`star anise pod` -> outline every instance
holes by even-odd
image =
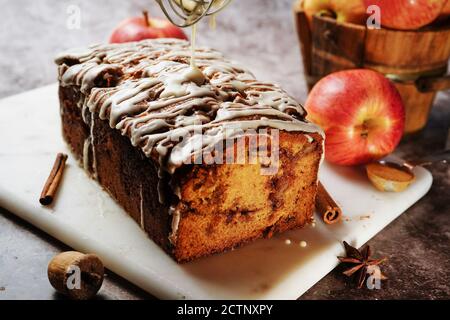
[[[349,277],[356,273],[356,280],[358,288],[362,288],[364,282],[366,278],[371,272],[372,266],[377,266],[384,262],[387,258],[377,259],[370,259],[371,253],[370,246],[368,245],[360,251],[357,249],[351,246],[346,242],[344,240],[344,244],[346,253],[346,257],[337,257],[341,262],[353,265],[352,267],[343,272],[343,274]],[[384,280],[388,278],[380,272],[380,280]]]

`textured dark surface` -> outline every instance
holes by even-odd
[[[56,80],[56,73],[52,58],[57,52],[73,46],[83,46],[90,43],[106,41],[111,30],[117,22],[146,8],[159,15],[159,11],[151,0],[112,1],[0,0],[0,98],[51,83]],[[389,259],[384,269],[389,278],[379,290],[353,289],[338,267],[303,295],[303,299],[450,299],[450,167],[442,165],[431,168],[435,181],[429,194],[392,223],[368,243],[374,248],[374,257],[385,256]],[[239,0],[219,16],[217,32],[208,30],[206,22],[201,25],[198,43],[214,47],[249,67],[258,78],[276,81],[302,103],[306,98],[306,89],[301,68],[301,61],[291,15],[291,0]],[[51,288],[46,275],[47,264],[53,255],[68,248],[0,208],[0,299],[47,299],[60,298]],[[450,92],[438,95],[428,127],[413,140],[403,142],[396,153],[407,158],[416,158],[444,148],[450,123]],[[109,274],[99,295],[100,299],[141,299],[151,297],[114,275]],[[81,10],[81,29],[71,30],[67,28],[68,7],[77,4]]]

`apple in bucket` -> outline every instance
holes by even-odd
[[[321,79],[314,87],[310,93],[306,102],[305,107],[308,113],[308,119],[322,127],[325,132],[325,157],[329,162],[341,165],[356,165],[368,163],[392,153],[402,138],[405,121],[405,109],[401,98],[395,86],[380,73],[365,69],[357,69],[333,73]]]
[[[444,7],[447,3],[447,0],[413,0],[415,1],[407,0],[364,0],[365,6],[376,5],[381,9],[381,25],[388,28],[403,30],[414,30],[430,24],[438,18],[444,9]]]
[[[361,24],[365,24],[367,18],[366,9],[365,5],[363,0],[303,0],[302,6],[305,13],[311,25],[312,21],[312,17],[316,14],[320,14],[333,17],[339,22],[345,22]]]
[[[145,10],[142,17],[135,17],[124,20],[115,28],[110,38],[110,43],[120,43],[138,41],[146,39],[165,38],[177,38],[187,40],[185,33],[178,27],[174,25],[169,21],[165,19],[154,18],[150,18]]]

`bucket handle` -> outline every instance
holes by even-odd
[[[422,93],[428,93],[446,90],[450,89],[450,74],[446,74],[448,66],[444,65],[438,68],[419,73],[401,74],[385,74],[386,77],[395,82],[404,83],[414,83],[418,91]]]
[[[415,81],[415,84],[418,90],[423,93],[441,91],[450,89],[450,74],[446,74],[448,75],[433,77],[424,77],[420,78]]]

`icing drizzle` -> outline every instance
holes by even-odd
[[[59,65],[59,78],[62,86],[79,86],[82,93],[88,97],[81,108],[98,113],[101,119],[109,121],[110,126],[121,131],[123,135],[129,136],[133,144],[140,147],[148,157],[155,152],[167,158],[167,162],[161,164],[172,173],[174,169],[171,165],[170,152],[176,144],[175,139],[182,132],[192,133],[195,129],[200,130],[207,136],[213,132],[218,136],[212,143],[223,137],[224,129],[246,129],[264,127],[271,127],[289,131],[322,132],[318,127],[304,120],[305,111],[299,104],[276,85],[257,81],[250,72],[223,58],[220,53],[211,49],[200,48],[196,50],[196,64],[198,68],[192,68],[189,62],[191,52],[188,42],[174,39],[159,39],[119,45],[95,45],[86,50],[77,50],[60,55],[56,60]]]

